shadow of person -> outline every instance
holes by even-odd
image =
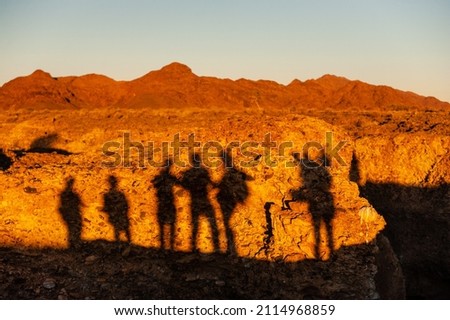
[[[173,163],[170,159],[166,166],[162,168],[159,174],[153,178],[151,182],[157,191],[156,194],[157,195],[158,207],[157,215],[160,233],[160,248],[163,249],[173,250],[174,248],[175,227],[176,215],[176,210],[173,189],[174,185],[179,183],[178,179],[169,172],[173,164]],[[169,232],[166,232],[168,227]]]
[[[82,220],[81,212],[82,202],[79,195],[74,191],[73,187],[75,181],[73,177],[69,177],[66,181],[65,189],[60,193],[60,199],[59,212],[65,223],[68,229],[69,235],[69,247],[76,248],[80,246],[81,242]]]
[[[358,158],[356,156],[355,151],[352,155],[352,159],[349,174],[349,180],[358,184],[359,184],[361,179],[360,172],[360,166]]]
[[[219,190],[216,197],[221,209],[224,221],[227,240],[227,253],[235,255],[236,253],[234,234],[230,224],[230,221],[237,204],[245,202],[249,194],[246,182],[248,176],[243,172],[237,169],[232,162],[232,158],[229,152],[224,152],[222,157],[224,162],[225,169],[225,173],[217,187]]]
[[[201,215],[205,216],[208,220],[211,228],[213,239],[214,251],[219,250],[219,235],[214,210],[208,198],[208,186],[212,183],[208,171],[201,164],[201,156],[195,153],[191,155],[191,162],[192,168],[188,170],[184,173],[180,183],[185,189],[189,191],[191,199],[192,230],[191,247],[194,251],[198,249],[196,242],[198,234],[199,219]]]
[[[114,229],[115,241],[120,242],[120,233],[125,232],[127,242],[131,242],[129,221],[128,217],[128,213],[129,207],[128,202],[124,193],[120,191],[117,187],[118,181],[115,176],[112,175],[108,177],[108,180],[110,187],[109,191],[104,195],[104,205],[102,211],[108,214],[109,222],[113,225]]]
[[[332,222],[335,210],[333,197],[330,191],[330,186],[332,181],[332,177],[324,165],[330,162],[325,159],[314,161],[309,159],[307,155],[300,159],[297,153],[293,157],[300,163],[301,169],[301,178],[303,182],[302,187],[296,190],[291,190],[292,200],[288,200],[284,202],[288,210],[291,209],[289,203],[295,201],[304,201],[308,203],[310,214],[311,212],[314,227],[315,239],[315,259],[321,259],[319,247],[321,242],[321,230],[322,221],[325,225],[327,237],[327,244],[330,251],[330,256],[333,255],[334,249]]]

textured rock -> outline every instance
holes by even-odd
[[[378,268],[376,235],[384,228],[385,222],[367,200],[360,197],[357,184],[349,180],[350,165],[354,151],[351,142],[346,143],[339,152],[344,163],[333,160],[331,166],[307,169],[300,165],[294,154],[301,153],[304,144],[313,142],[310,154],[312,160],[321,161],[320,145],[326,145],[326,132],[332,132],[332,148],[351,138],[339,129],[317,119],[293,115],[283,119],[264,115],[230,115],[192,114],[188,116],[168,118],[157,113],[127,112],[118,111],[110,117],[91,111],[90,126],[80,125],[86,114],[75,110],[69,115],[56,113],[57,121],[51,121],[54,130],[46,133],[39,125],[50,115],[37,112],[28,121],[28,127],[22,122],[9,124],[9,133],[4,142],[4,150],[12,159],[12,167],[0,173],[0,239],[2,247],[17,249],[59,249],[62,257],[84,272],[96,267],[96,278],[123,272],[131,283],[140,283],[134,288],[119,290],[114,286],[123,286],[118,279],[106,287],[93,279],[85,282],[78,271],[70,271],[70,275],[58,280],[72,298],[82,298],[87,287],[97,289],[88,297],[119,297],[158,298],[183,297],[304,298],[379,298],[375,281]],[[102,154],[102,144],[108,141],[123,142],[123,128],[132,128],[130,139],[135,142],[153,141],[156,147],[163,141],[171,141],[177,133],[183,142],[191,132],[199,142],[218,141],[223,147],[234,141],[260,143],[230,152],[235,169],[225,169],[223,165],[212,166],[218,158],[210,158],[210,167],[202,166],[209,160],[204,157],[201,168],[173,165],[168,172],[149,165],[147,158],[140,157],[135,143],[128,164],[112,167],[106,164],[114,159],[111,153]],[[151,293],[144,289],[146,282],[134,274],[138,267],[162,288]],[[278,147],[283,142],[290,142],[283,152],[274,147],[266,154],[261,144],[269,134]],[[168,290],[172,285],[168,279],[179,279],[177,295]],[[13,260],[12,268],[22,265],[23,272],[28,273],[25,260]],[[182,149],[180,161],[189,162],[188,150]],[[31,152],[36,140],[40,141],[41,152]],[[119,264],[113,261],[131,261],[119,270]],[[212,284],[217,291],[205,292]],[[199,222],[196,234],[193,221]],[[171,187],[161,187],[172,180]],[[140,264],[139,255],[147,257]],[[160,267],[147,270],[154,263]],[[295,198],[299,201],[282,202]],[[120,216],[126,214],[126,223]],[[16,296],[31,297],[25,293]]]
[[[219,141],[224,147],[233,141],[247,141],[264,142],[266,132],[270,133],[272,141],[292,143],[292,147],[279,156],[277,148],[271,148],[271,158],[278,164],[268,165],[268,159],[260,145],[252,149],[251,157],[242,150],[233,154],[234,173],[224,169],[223,165],[216,168],[207,168],[205,187],[208,193],[201,201],[212,206],[212,213],[209,217],[202,212],[197,219],[199,224],[197,249],[201,252],[227,251],[227,237],[234,238],[231,244],[239,256],[267,260],[296,261],[315,258],[316,239],[313,218],[309,209],[308,199],[291,203],[292,210],[282,210],[282,200],[292,198],[292,191],[304,185],[301,166],[294,160],[292,153],[301,152],[304,145],[311,140],[325,145],[326,132],[333,132],[333,145],[350,138],[337,129],[317,119],[300,117],[291,122],[268,118],[258,126],[260,133],[249,136],[246,126],[255,126],[251,117],[243,117],[234,122],[227,121],[215,122],[218,134],[211,134],[206,127],[195,128],[195,138],[199,141]],[[160,225],[157,214],[158,207],[157,188],[151,182],[161,169],[148,166],[139,169],[139,158],[133,154],[130,168],[106,168],[100,164],[110,158],[95,154],[91,160],[89,154],[66,156],[55,154],[28,153],[17,160],[7,175],[2,175],[2,186],[11,186],[1,192],[6,201],[2,204],[3,217],[13,220],[2,240],[4,245],[21,245],[35,247],[52,247],[63,248],[69,245],[68,229],[60,212],[63,190],[69,177],[74,177],[73,193],[80,198],[81,226],[81,240],[86,241],[101,239],[114,240],[113,222],[104,209],[104,194],[108,192],[108,176],[116,176],[119,189],[127,198],[131,239],[134,244],[149,247],[160,247]],[[371,242],[384,226],[384,221],[365,199],[359,197],[357,185],[348,179],[349,165],[340,165],[335,159],[329,168],[320,167],[331,177],[326,183],[326,187],[332,198],[332,218],[328,226],[331,230],[334,249],[328,245],[326,220],[321,221],[319,250],[321,259],[329,259],[331,249],[338,250],[342,247]],[[193,186],[200,183],[195,174],[183,184],[183,178],[191,168],[174,165],[171,169],[171,174],[177,181],[173,187],[175,215],[174,249],[178,251],[193,251],[192,211],[196,209],[191,199]],[[275,202],[270,210],[273,224],[273,237],[269,248],[264,248],[264,233],[267,227],[264,206],[266,202]],[[227,185],[220,185],[221,180],[227,174],[246,175],[248,180],[237,180]],[[351,162],[352,148],[349,142],[339,153],[346,164]],[[225,198],[232,197],[243,190],[246,194],[237,200]],[[169,137],[176,133],[168,130],[158,134]],[[317,149],[312,148],[312,156],[318,158]],[[188,161],[187,153],[184,149],[181,158]],[[229,200],[231,208],[220,206]],[[150,132],[146,140],[154,140]],[[214,243],[215,232],[219,242]],[[125,234],[120,234],[121,239],[126,240]],[[21,173],[23,167],[27,168],[27,172]],[[261,157],[255,162],[254,156]],[[250,166],[250,160],[256,164]]]

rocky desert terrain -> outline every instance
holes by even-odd
[[[307,81],[294,80],[288,86],[265,80],[235,80],[198,76],[188,67],[179,63],[173,63],[133,81],[117,81],[101,75],[54,77],[41,70],[6,83],[0,89],[0,299],[380,299],[450,299],[449,267],[450,161],[450,104],[434,98],[330,75]]]

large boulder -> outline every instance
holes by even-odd
[[[0,173],[0,213],[0,240],[3,247],[76,249],[95,241],[130,242],[135,246],[156,250],[219,255],[251,261],[276,262],[296,268],[309,261],[299,274],[310,279],[300,286],[316,286],[317,297],[379,298],[375,281],[379,251],[376,238],[385,225],[385,221],[365,198],[360,197],[357,184],[349,180],[353,149],[349,136],[325,122],[314,118],[290,115],[282,119],[263,115],[235,115],[221,120],[198,121],[180,132],[177,125],[139,127],[138,139],[134,142],[132,134],[126,138],[112,127],[103,137],[103,142],[109,140],[107,134],[115,135],[116,148],[102,149],[101,144],[86,147],[84,153],[36,153],[24,151],[7,171]],[[166,169],[152,165],[145,141],[152,141],[155,146],[163,146],[163,141],[172,142],[177,134],[181,142],[188,141],[190,133],[203,146],[200,163],[190,163],[188,148],[181,148],[179,158],[172,155],[173,165]],[[67,130],[64,134],[72,146],[80,146],[80,132]],[[131,113],[126,120],[128,127],[143,120]],[[133,147],[128,157],[122,150],[127,144]],[[220,148],[235,147],[224,157]],[[100,132],[107,121],[90,128]],[[113,165],[116,155],[120,156],[121,163]],[[155,149],[153,161],[161,156]],[[208,140],[210,157],[205,152]],[[349,273],[358,275],[353,280]]]

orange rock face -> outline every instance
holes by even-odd
[[[71,223],[65,220],[61,209],[70,199],[65,199],[63,195],[71,192],[78,208],[81,241],[104,240],[115,241],[115,224],[105,206],[105,196],[111,189],[107,177],[114,176],[117,180],[116,190],[125,196],[126,206],[125,215],[129,218],[130,242],[140,246],[158,248],[172,242],[174,251],[233,252],[241,257],[290,262],[308,259],[328,259],[332,251],[338,251],[341,247],[371,242],[384,226],[384,221],[364,198],[360,198],[357,185],[349,180],[349,170],[353,151],[349,136],[320,120],[304,117],[282,121],[272,117],[234,116],[228,119],[208,122],[192,130],[196,140],[203,146],[209,141],[214,141],[225,149],[238,141],[228,160],[232,167],[225,168],[218,148],[209,148],[210,158],[205,158],[207,154],[204,148],[194,150],[204,157],[198,168],[188,165],[188,149],[183,147],[180,152],[180,160],[171,166],[165,175],[173,181],[167,188],[166,181],[155,183],[163,169],[155,167],[146,159],[141,163],[138,152],[130,154],[130,165],[126,168],[123,163],[111,168],[103,165],[114,157],[101,154],[101,146],[84,147],[83,154],[66,155],[29,153],[18,159],[10,170],[11,175],[2,175],[2,186],[16,185],[2,191],[4,216],[9,221],[8,232],[2,234],[2,245],[15,246],[64,248],[69,246]],[[316,144],[334,148],[342,141],[342,146],[336,154],[342,163],[333,158],[330,167],[306,168],[292,156],[296,153],[302,153],[306,144],[315,142],[310,153],[312,161],[318,162],[321,155]],[[171,128],[146,126],[138,141],[152,141],[159,146],[163,141],[161,137],[173,138],[177,132]],[[265,243],[268,228],[265,205],[268,201],[274,204],[269,208],[273,236]],[[121,144],[116,154],[123,154],[125,143],[119,139],[115,140]],[[71,149],[56,143],[54,147],[78,153],[76,148]],[[295,190],[301,190],[307,197],[295,199]],[[297,200],[290,203],[290,210],[283,208],[285,199]],[[173,215],[166,224],[159,215]],[[246,131],[249,126],[258,127],[258,133]],[[270,133],[271,148],[263,148],[268,138]],[[332,211],[329,216],[322,217],[321,211]],[[125,228],[119,237],[126,241]],[[188,135],[180,135],[181,141],[188,140]],[[68,130],[69,137],[76,132]],[[69,188],[67,180],[73,179]],[[315,181],[308,181],[310,174]],[[181,161],[187,162],[185,166],[180,165]],[[320,199],[327,194],[329,199]]]

